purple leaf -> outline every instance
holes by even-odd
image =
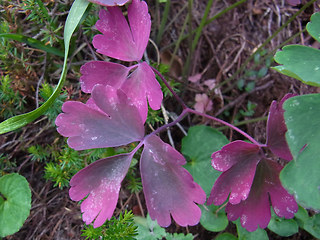
[[[229,202],[233,204],[238,204],[241,200],[245,200],[248,197],[256,169],[257,164],[261,159],[259,146],[242,141],[235,141],[226,145],[219,151],[212,154],[212,166],[217,170],[223,172],[216,181],[214,185],[207,203],[209,205],[213,203],[216,205],[220,205],[226,201],[230,192]]]
[[[117,6],[117,5],[121,6],[128,2],[130,0],[89,0],[89,1],[94,3],[97,4],[105,6]]]
[[[127,154],[122,154],[96,161],[80,171],[71,178],[70,185],[71,187],[69,191],[70,198],[75,201],[79,201],[88,196],[82,203],[81,206],[82,217],[86,224],[89,224],[95,220],[94,225],[95,228],[101,226],[106,220],[111,218],[116,207],[118,199],[121,183],[127,172],[133,155]]]
[[[97,84],[92,91],[92,100],[90,100],[85,104],[79,102],[71,101],[64,103],[62,107],[63,113],[59,114],[56,120],[57,130],[62,136],[69,137],[68,145],[76,150],[81,150],[95,148],[112,147],[124,145],[132,142],[141,140],[144,135],[144,126],[137,109],[128,102],[128,98],[121,90],[117,90],[110,86],[105,86]]]
[[[119,7],[109,7],[107,12],[102,9],[99,14],[100,20],[96,24],[97,29],[103,34],[101,35],[96,35],[93,40],[93,44],[98,52],[110,57],[125,61],[139,61],[142,57],[144,51],[147,45],[149,37],[151,25],[150,15],[148,13],[148,9],[147,4],[143,1],[137,0],[133,0],[128,10],[128,17],[130,25],[129,26]]]
[[[279,104],[275,101],[272,102],[270,107],[268,120],[267,123],[267,145],[274,154],[288,161],[292,160],[292,156],[287,143],[286,141],[285,134],[287,130],[287,128],[285,124],[284,115],[284,111],[282,107],[284,102],[289,98],[294,96],[294,94],[287,94],[287,95],[283,97]]]
[[[148,111],[147,100],[148,99],[149,104],[152,109],[156,110],[160,108],[163,97],[163,93],[162,93],[160,84],[156,79],[154,73],[150,67],[146,62],[141,62],[138,66],[123,85],[121,88],[128,96],[132,102],[138,109],[142,118],[143,122],[146,120]]]
[[[152,220],[156,219],[159,225],[163,227],[169,226],[171,222],[170,213],[177,224],[182,226],[195,225],[199,222],[201,215],[201,210],[195,203],[203,204],[206,198],[206,194],[197,183],[194,182],[192,177],[186,169],[181,166],[186,163],[186,162],[183,156],[169,145],[161,141],[159,137],[152,135],[145,140],[145,145],[141,156],[140,165],[141,174],[145,198],[148,211]]]
[[[80,79],[81,87],[84,92],[90,93],[95,85],[98,84],[109,85],[115,88],[120,88],[126,93],[130,100],[139,110],[143,123],[146,120],[148,111],[147,98],[151,108],[155,110],[160,108],[163,97],[160,85],[156,79],[154,73],[150,67],[146,62],[139,63],[129,77],[127,76],[129,72],[134,66],[127,68],[119,64],[111,63],[107,62],[93,61],[82,66],[81,70],[82,76]]]
[[[293,218],[294,214],[298,210],[298,206],[293,196],[288,193],[282,186],[279,179],[279,174],[282,168],[280,165],[273,161],[264,159],[258,164],[255,178],[248,198],[240,203],[235,205],[228,203],[226,210],[229,220],[233,221],[239,218],[242,226],[250,232],[255,231],[258,227],[262,228],[266,228],[268,225],[271,217],[269,197],[275,213],[280,217]]]
[[[80,71],[82,75],[80,78],[81,90],[86,93],[91,93],[93,88],[96,84],[109,85],[117,89],[119,89],[122,85],[126,79],[129,73],[130,68],[128,68],[120,64],[108,62],[100,61],[92,61],[85,64],[81,67]]]

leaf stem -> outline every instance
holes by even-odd
[[[237,127],[225,121],[207,114],[199,112],[188,107],[183,101],[175,92],[171,87],[169,84],[159,71],[152,67],[153,70],[160,78],[168,88],[169,90],[180,104],[182,105],[183,109],[182,113],[172,122],[164,125],[145,137],[141,143],[141,145],[140,144],[136,147],[141,146],[146,139],[150,136],[154,134],[156,134],[174,125],[183,119],[186,114],[191,113],[207,118],[220,123],[230,128],[231,128],[241,134],[252,142],[260,147],[266,146],[259,143],[252,137],[248,134]]]

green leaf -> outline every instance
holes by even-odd
[[[259,228],[255,231],[254,232],[250,232],[245,229],[241,226],[241,225],[239,218],[238,220],[233,223],[235,223],[237,227],[238,237],[239,240],[267,240],[269,239],[267,234],[265,230],[260,228]]]
[[[313,38],[319,42],[320,42],[320,12],[317,12],[312,15],[310,20],[312,20],[307,24],[306,28],[308,32]]]
[[[0,237],[4,237],[12,234],[18,231],[22,226],[25,221],[29,215],[31,206],[31,192],[27,180],[22,176],[18,174],[14,173],[12,174],[5,175],[0,178]]]
[[[213,240],[236,240],[239,238],[237,238],[233,235],[229,233],[223,233],[219,235]]]
[[[0,34],[0,37],[8,38],[14,40],[25,43],[34,48],[39,49],[52,54],[62,57],[64,57],[64,53],[58,49],[44,44],[44,43],[36,39],[22,35],[22,34],[5,33],[1,33],[3,34]]]
[[[167,234],[166,239],[167,240],[193,240],[194,238],[194,236],[190,233],[186,235],[182,233],[176,233],[172,234]]]
[[[272,215],[271,219],[269,223],[268,228],[275,233],[281,236],[286,237],[290,236],[298,232],[299,231],[299,227],[297,223],[294,219],[287,219],[278,217],[274,212],[273,209],[271,211]]]
[[[285,66],[279,65],[281,66],[270,67],[273,69],[284,75],[286,75],[286,76],[294,78],[301,81],[303,80],[298,76],[292,72],[291,72],[284,67]]]
[[[214,232],[218,232],[222,231],[226,228],[228,224],[228,220],[226,215],[224,209],[220,209],[217,213],[218,208],[220,207],[212,205],[208,206],[204,205],[200,205],[200,208],[202,213],[200,221],[201,224],[206,230]]]
[[[47,111],[54,102],[59,95],[64,83],[66,77],[67,69],[67,61],[69,50],[69,46],[72,35],[80,21],[89,3],[87,0],[75,0],[71,8],[66,21],[64,32],[64,38],[65,50],[64,57],[65,55],[62,73],[58,84],[55,90],[48,100],[42,105],[38,108],[30,112],[10,118],[0,123],[0,134],[15,130],[26,125],[27,124],[33,121],[39,117]]]
[[[182,146],[181,151],[188,160],[189,160],[184,167],[188,170],[195,180],[204,190],[209,197],[212,188],[217,178],[220,176],[221,172],[214,169],[211,165],[211,157],[212,153],[221,149],[225,145],[229,143],[226,137],[220,132],[210,127],[201,125],[190,128],[187,136],[182,139]],[[213,205],[209,206],[203,205],[205,206],[200,206],[202,213],[200,222],[207,230],[216,232],[224,230],[228,224],[228,221],[224,210],[220,210],[218,214],[214,213],[219,208]]]
[[[188,170],[193,177],[195,181],[202,187],[208,196],[210,193],[214,183],[221,173],[213,168],[211,165],[211,157],[212,153],[221,149],[225,145],[229,143],[226,137],[220,132],[210,127],[202,125],[198,125],[190,128],[187,136],[182,139],[182,145],[181,152],[189,161],[184,167]]]
[[[148,214],[147,217],[148,218],[138,217],[139,216],[134,217],[134,221],[136,226],[138,226],[138,236],[134,237],[138,240],[155,240],[159,239],[160,240],[165,237],[167,235],[164,228],[160,227],[157,223],[157,221],[153,221]]]
[[[282,51],[277,52],[274,58],[277,63],[282,64],[281,68],[277,67],[273,69],[279,71],[284,74],[292,77],[297,76],[296,78],[309,85],[316,86],[320,86],[320,50],[313,48],[305,46],[295,45],[291,45],[283,47]]]
[[[320,210],[320,166],[319,162],[320,150],[320,94],[312,94],[308,95],[293,97],[284,102],[284,107],[285,111],[284,116],[288,130],[286,134],[286,138],[290,149],[294,159],[286,165],[280,174],[280,179],[283,185],[290,193],[295,195],[296,199],[302,207],[311,208],[316,210]]]
[[[308,212],[303,208],[299,206],[299,210],[298,211],[295,215],[295,218],[301,228],[302,228],[308,232],[315,237],[319,239],[320,239],[320,214],[313,215],[312,217],[309,217]]]

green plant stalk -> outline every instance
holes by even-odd
[[[156,43],[158,46],[162,38],[166,25],[168,18],[171,2],[171,0],[167,0],[166,3],[163,15],[161,21],[160,27],[156,38]]]
[[[182,72],[182,79],[185,83],[187,80],[187,78],[189,74],[190,69],[186,67],[190,65],[192,54],[191,56],[192,46],[192,42],[193,40],[192,35],[193,35],[192,24],[193,20],[192,22],[193,16],[192,12],[193,4],[193,0],[188,0],[188,14],[189,18],[188,19],[188,28],[190,33],[192,33],[188,35],[188,40],[189,54],[188,54],[186,62]],[[182,92],[185,92],[183,91],[186,84],[182,86]]]
[[[204,27],[208,24],[211,22],[208,22],[207,24],[207,19],[210,12],[210,10],[214,1],[215,0],[209,0],[209,2],[207,3],[205,11],[200,23],[199,27],[196,30],[195,38],[194,39],[192,43],[192,49],[191,47],[192,52],[194,52],[198,43],[200,37]],[[214,20],[213,18],[212,22]]]
[[[204,27],[206,26],[206,22],[212,5],[214,0],[209,0],[209,2],[207,3],[205,11],[200,23],[200,24],[196,30],[195,36],[189,48],[189,53],[188,58],[183,70],[183,78],[187,78],[189,74],[188,75],[189,68],[190,70],[191,59],[197,46],[198,42]],[[191,28],[189,32],[193,32]],[[191,12],[190,10],[189,13]],[[190,21],[191,17],[189,20]],[[192,36],[191,34],[190,36]],[[191,26],[191,23],[190,24]]]
[[[67,72],[67,63],[69,50],[69,46],[72,35],[80,21],[85,11],[89,4],[88,0],[75,0],[71,8],[67,18],[64,33],[65,56],[64,60],[63,69],[59,82],[55,90],[48,100],[42,105],[38,108],[30,112],[10,118],[0,123],[0,135],[17,129],[24,126],[38,118],[48,110],[60,93],[65,81]]]
[[[174,59],[179,48],[180,44],[183,39],[182,40],[183,34],[184,33],[188,20],[189,22],[189,14],[188,14],[183,24],[181,31],[179,35],[179,37],[176,43],[176,45],[173,52],[169,65],[169,69],[171,69]]]
[[[269,37],[260,45],[260,47],[255,50],[246,60],[234,74],[230,77],[216,86],[212,91],[215,89],[219,88],[224,85],[231,81],[246,68],[249,62],[254,58],[255,54],[261,50],[277,35],[291,22],[302,12],[317,0],[311,0],[311,1],[307,3],[298,11],[291,17],[280,27]]]
[[[230,11],[240,5],[247,1],[248,0],[241,0],[237,2],[222,10],[207,21],[206,20],[205,26],[209,24],[213,21],[222,16],[226,13]],[[189,37],[189,35],[196,33],[197,29],[194,30],[188,34],[184,35],[182,38],[182,40],[184,40]],[[177,43],[175,42],[172,43],[163,48],[163,50],[167,49],[175,45]]]

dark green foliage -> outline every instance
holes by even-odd
[[[164,121],[163,117],[159,116],[161,115],[161,110],[152,110],[149,106],[148,114],[146,122],[148,124],[152,124],[150,125],[155,126],[155,124],[163,124]]]
[[[0,80],[0,118],[1,118],[5,119],[13,116],[19,113],[24,109],[24,105],[26,102],[25,100],[18,91],[13,89],[12,82],[8,74],[7,76],[2,76]]]
[[[50,156],[50,154],[49,149],[43,148],[42,146],[38,145],[34,145],[28,148],[28,149],[29,154],[30,152],[31,160],[36,161],[43,161],[49,158]]]
[[[84,239],[94,239],[113,240],[117,239],[118,240],[134,240],[136,235],[138,234],[137,231],[137,226],[135,226],[133,222],[133,218],[134,216],[132,212],[130,210],[129,212],[125,211],[124,214],[120,213],[119,218],[112,217],[111,219],[106,221],[107,222],[100,227],[94,229],[92,225],[85,225],[84,229],[82,231],[82,236],[87,237]]]
[[[72,176],[80,170],[89,164],[99,159],[113,155],[114,150],[109,148],[103,149],[94,149],[81,152],[69,148],[66,144],[60,147],[55,145],[52,146],[48,145],[44,147],[37,145],[32,146],[27,149],[30,155],[32,160],[37,161],[42,161],[46,162],[44,178],[51,181],[55,184],[53,185],[61,188],[67,187]]]

